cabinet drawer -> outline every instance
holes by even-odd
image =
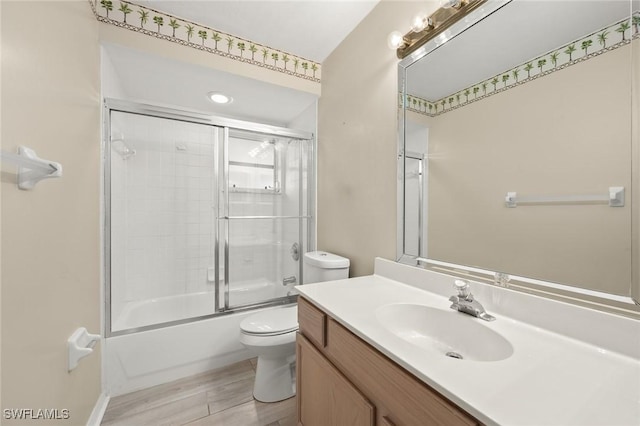
[[[477,421],[438,393],[423,383],[329,317],[327,324],[327,346],[325,352],[328,357],[357,388],[377,407],[384,407],[390,414],[385,420],[387,424],[404,425],[478,425]]]
[[[300,296],[298,299],[298,317],[299,329],[302,334],[319,348],[324,348],[326,345],[326,324],[327,318],[326,314],[314,306],[309,302]]]

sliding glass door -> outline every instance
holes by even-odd
[[[109,228],[110,288],[109,296],[112,332],[214,314],[215,270],[216,179],[214,169],[217,159],[218,142],[221,132],[218,127],[120,111],[111,111],[111,133],[107,151]]]
[[[308,245],[310,169],[312,149],[310,140],[299,139],[230,129],[222,147],[222,168],[224,172],[220,189],[220,234],[225,236],[225,251],[221,255],[225,269],[225,285],[221,305],[228,309],[282,300],[286,301],[294,286],[302,282],[301,255]]]
[[[105,243],[107,335],[122,334],[196,320],[237,310],[290,302],[292,289],[302,279],[302,254],[311,248],[312,232],[313,145],[310,135],[285,129],[185,113],[166,109],[112,101],[105,109]]]

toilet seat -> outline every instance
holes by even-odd
[[[255,336],[275,336],[294,332],[298,330],[297,313],[297,305],[278,309],[270,310],[252,315],[242,321],[240,327],[243,334]]]

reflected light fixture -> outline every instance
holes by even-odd
[[[430,40],[442,33],[448,28],[455,23],[489,0],[440,0],[440,8],[428,16],[424,13],[420,13],[413,18],[411,22],[411,30],[404,35],[398,31],[394,31],[388,36],[387,41],[389,48],[396,50],[398,58],[402,59],[406,57]]]
[[[208,99],[213,102],[217,104],[228,104],[232,102],[234,100],[231,97],[219,92],[209,92],[207,95]]]

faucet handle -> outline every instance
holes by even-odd
[[[466,280],[464,280],[459,279],[454,281],[454,288],[455,288],[457,292],[459,297],[463,299],[468,299],[470,295],[470,291],[469,284]]]

